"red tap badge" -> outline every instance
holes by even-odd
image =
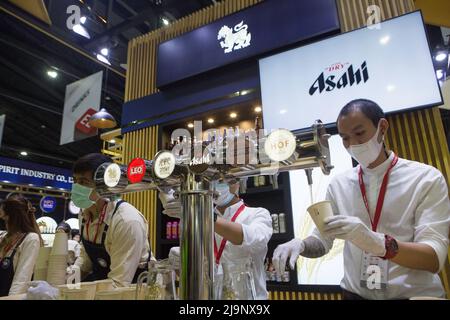
[[[141,182],[145,175],[146,171],[146,165],[143,159],[139,158],[136,158],[132,160],[128,166],[127,171],[127,176],[130,182],[132,183],[136,183]]]
[[[90,126],[89,121],[90,117],[96,113],[97,111],[91,108],[84,113],[76,123],[76,129],[88,135],[93,134],[95,133],[97,129],[93,127]]]

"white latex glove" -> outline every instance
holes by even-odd
[[[174,195],[175,191],[175,190],[171,189],[166,192],[162,190],[160,190],[158,197],[162,203],[164,210],[163,209],[163,214],[165,214],[171,217],[177,218],[181,218],[181,203],[180,199],[176,199]]]
[[[176,269],[180,269],[181,260],[180,259],[180,248],[178,245],[177,247],[173,247],[170,249],[169,256],[169,261],[173,266]]]
[[[59,296],[59,291],[58,289],[53,287],[48,283],[45,281],[32,281],[31,283],[30,281],[30,286],[27,291],[26,298],[26,300],[57,300],[58,294]]]
[[[324,227],[323,232],[324,236],[346,240],[348,240],[361,249],[376,256],[382,257],[386,254],[385,243],[385,234],[375,232],[369,229],[358,217],[352,216],[337,215],[324,219]]]
[[[289,264],[292,270],[294,269],[297,260],[299,256],[305,249],[305,245],[303,240],[299,239],[293,239],[286,243],[279,245],[275,250],[273,254],[272,262],[277,273],[279,275],[283,274],[285,270],[287,260],[289,257]]]

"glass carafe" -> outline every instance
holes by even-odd
[[[256,300],[256,292],[253,271],[253,262],[251,258],[242,258],[224,262],[221,263],[223,272],[223,279],[221,291],[222,293],[220,299],[223,300]]]
[[[136,289],[136,299],[141,300],[177,300],[176,281],[176,276],[174,268],[167,258],[163,260],[155,261],[149,261],[148,266],[148,271],[143,272],[138,278]]]

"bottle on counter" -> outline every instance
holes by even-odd
[[[166,227],[166,239],[171,239],[172,237],[172,224],[171,222],[167,222]]]
[[[266,185],[266,176],[262,175],[258,177],[259,179],[259,186],[261,187]]]
[[[280,213],[278,216],[279,232],[282,233],[286,233],[286,224],[285,215],[284,213]]]
[[[278,214],[271,214],[272,220],[273,233],[275,234],[276,233],[280,233],[279,224]]]
[[[178,239],[178,223],[179,222],[176,221],[172,222],[172,239]]]

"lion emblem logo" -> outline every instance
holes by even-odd
[[[233,28],[231,28],[225,25],[220,30],[218,34],[218,40],[224,40],[220,42],[221,47],[225,49],[224,52],[226,53],[230,53],[237,50],[250,46],[251,42],[251,33],[247,31],[248,25],[242,21]]]

